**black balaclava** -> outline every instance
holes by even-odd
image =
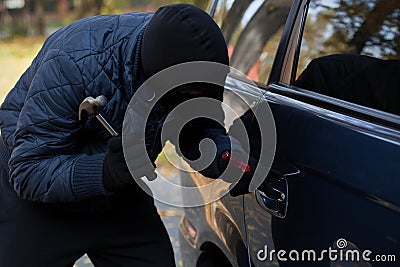
[[[206,12],[196,6],[187,4],[176,4],[164,6],[158,9],[147,26],[143,37],[141,55],[143,68],[146,79],[160,71],[171,66],[181,63],[196,61],[210,61],[220,63],[225,65],[229,65],[229,61],[227,47],[223,36],[218,26]],[[193,83],[184,85],[178,87],[166,94],[162,99],[167,108],[171,108],[193,97],[204,96],[210,97],[222,101],[223,87],[205,83]]]

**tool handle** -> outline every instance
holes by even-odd
[[[101,114],[97,114],[96,117],[98,120],[106,129],[113,137],[118,136],[118,134],[114,129],[104,118]]]

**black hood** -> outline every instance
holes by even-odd
[[[141,52],[142,62],[144,72],[146,79],[160,71],[171,66],[182,63],[196,61],[210,61],[220,63],[225,65],[229,65],[229,61],[227,47],[223,36],[218,26],[206,12],[196,6],[187,4],[175,4],[165,6],[158,9],[148,24],[144,33]],[[162,99],[171,105],[175,105],[188,99],[195,97],[202,91],[205,95],[222,101],[223,87],[202,83],[194,83],[178,87],[170,92]],[[190,93],[192,88],[195,93]]]

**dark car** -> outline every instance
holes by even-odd
[[[209,11],[221,28],[228,44],[231,66],[244,73],[255,82],[256,86],[232,77],[227,79],[227,89],[246,96],[251,107],[240,117],[248,131],[252,156],[259,157],[257,150],[261,132],[254,117],[263,116],[267,104],[272,112],[276,129],[276,151],[271,171],[255,192],[235,197],[227,195],[220,199],[198,207],[186,207],[180,225],[180,238],[183,266],[215,267],[234,266],[400,266],[400,65],[400,2],[391,0],[242,0],[232,1],[220,0],[210,2]],[[198,185],[203,178],[198,172],[190,175],[182,173],[182,184],[186,186]]]

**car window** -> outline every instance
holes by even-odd
[[[221,28],[227,43],[229,49],[230,65],[245,74],[254,81],[262,83],[267,83],[274,58],[286,20],[292,4],[293,0],[283,0],[279,1],[269,0],[238,0],[234,1],[230,0],[219,0],[213,17]]]
[[[295,86],[372,108],[400,115],[400,54],[400,1],[383,0],[310,0],[303,36],[296,75]]]

